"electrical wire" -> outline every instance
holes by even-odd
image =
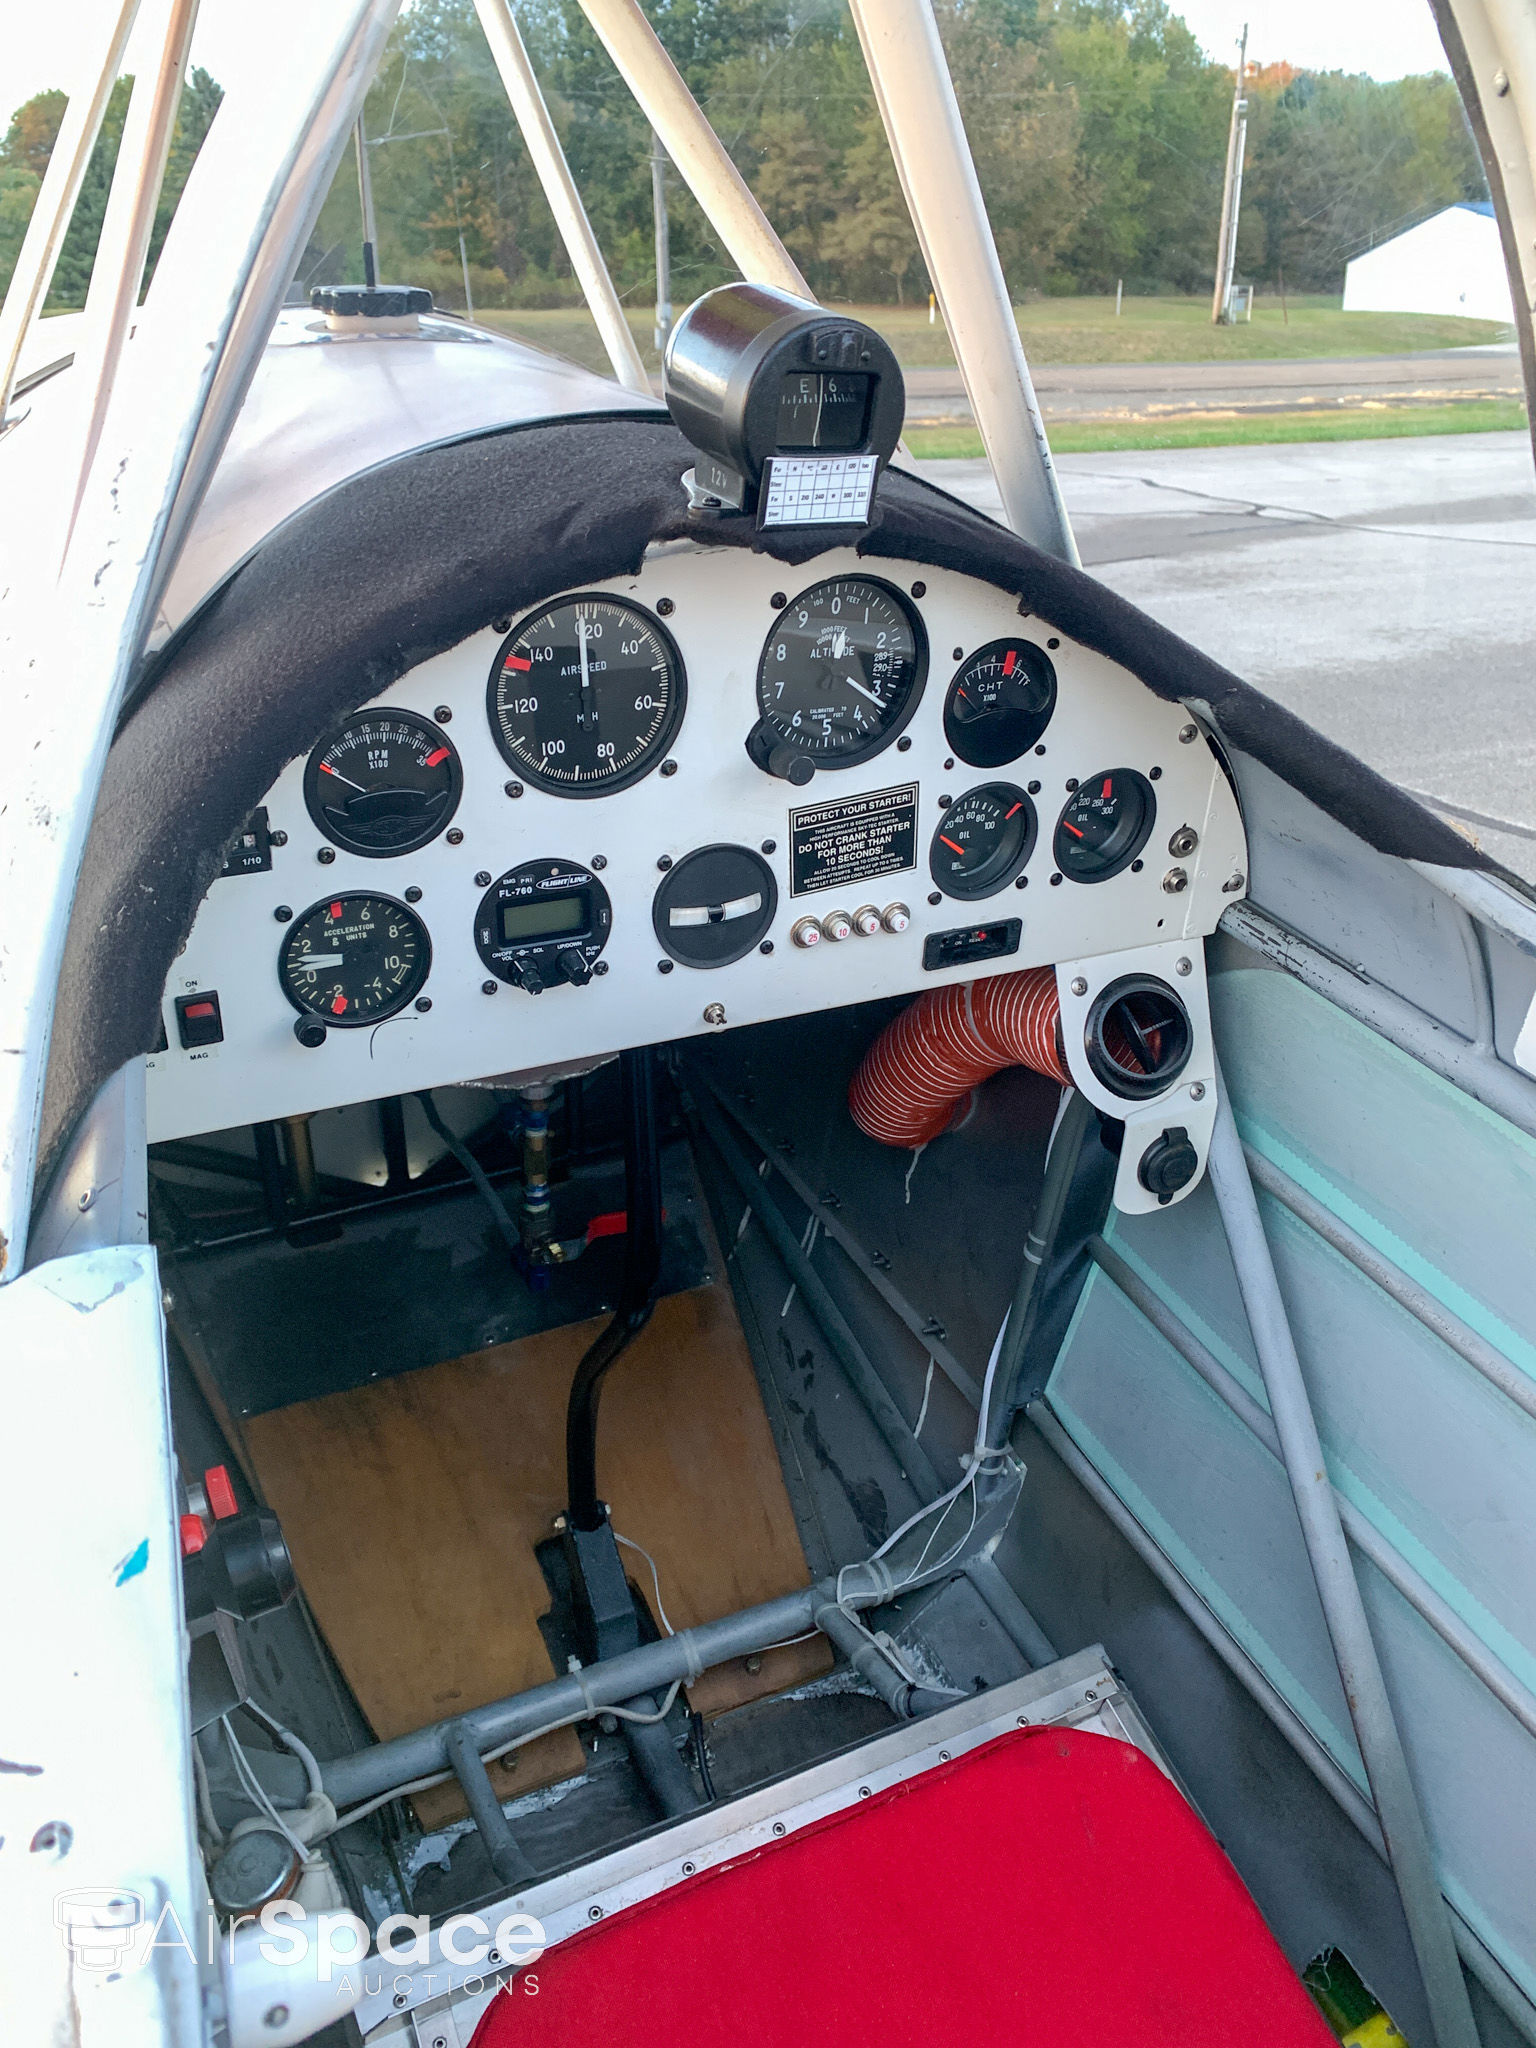
[[[267,1727],[300,1762],[305,1770],[311,1795],[324,1796],[323,1777],[320,1766],[312,1750],[292,1731],[287,1728],[253,1699],[248,1698],[241,1703],[245,1710],[264,1723]]]
[[[214,1847],[221,1847],[226,1837],[217,1820],[213,1807],[206,1763],[195,1736],[191,1746],[193,1770],[198,1807],[205,1833]]]
[[[658,1618],[665,1633],[670,1637],[676,1633],[666,1614],[662,1601],[657,1567],[654,1559],[644,1547],[613,1530],[616,1543],[636,1552],[645,1559],[652,1576]]]
[[[292,1846],[302,1863],[309,1863],[312,1851],[284,1821],[257,1778],[231,1725],[229,1717],[220,1716],[220,1724],[224,1732],[238,1779],[252,1801]]]

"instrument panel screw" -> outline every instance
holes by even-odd
[[[524,793],[524,786],[518,781],[508,781],[504,786],[504,792],[508,798],[515,799],[521,798]]]
[[[677,764],[675,760],[669,759],[662,763],[659,772],[663,778],[670,778],[677,773]]]
[[[1189,1094],[1192,1101],[1198,1102],[1204,1099],[1206,1091],[1205,1085],[1199,1081],[1190,1085]]]
[[[405,901],[409,903],[420,902],[423,892],[419,886],[410,885],[403,892]]]
[[[1175,895],[1182,892],[1187,888],[1189,879],[1187,872],[1182,867],[1174,867],[1165,874],[1162,881],[1162,887],[1165,893]]]
[[[1235,871],[1222,886],[1222,892],[1234,894],[1242,890],[1245,884],[1245,875],[1240,871]]]
[[[452,708],[447,705],[438,705],[434,712],[434,719],[442,725],[452,721],[453,714]]]
[[[1052,637],[1047,639],[1047,647],[1052,650],[1058,649],[1061,643],[1059,637]]]
[[[951,1753],[947,1750],[941,1750],[938,1754],[938,1760],[946,1762],[951,1761]]]
[[[593,971],[594,975],[599,976],[605,976],[609,970],[609,964],[605,961],[600,961],[594,964]]]
[[[927,900],[930,906],[936,907],[943,901],[941,892],[935,891],[929,893]]]
[[[659,871],[664,872],[668,871],[673,865],[672,857],[667,855],[663,855],[657,858],[656,864]]]
[[[1072,994],[1079,997],[1086,995],[1088,988],[1087,980],[1083,977],[1079,976],[1073,979],[1070,985]]]
[[[269,832],[269,842],[271,846],[280,848],[288,844],[288,835],[286,830],[275,829]]]
[[[1053,872],[1049,878],[1050,886],[1059,886],[1062,882],[1063,878],[1060,872]]]
[[[511,630],[512,621],[510,617],[505,617],[492,620],[492,630],[501,634],[505,634]]]
[[[593,1904],[588,1910],[588,1916],[589,1920],[594,1921],[599,1920],[603,1915],[603,1910],[601,1906]]]
[[[920,599],[926,595],[927,587],[924,581],[916,581],[911,586],[911,594],[916,599]]]
[[[691,1861],[686,1861],[681,1866],[681,1871],[683,1875],[688,1876],[695,1874],[696,1868],[696,1864]]]
[[[474,879],[475,886],[482,888],[488,887],[493,879],[489,871],[483,869],[476,872]]]
[[[777,610],[784,608],[787,602],[787,595],[781,591],[776,591],[771,596],[769,601],[772,608]]]
[[[949,757],[944,760],[943,767],[946,772],[952,771],[955,766],[955,761],[953,757]]]
[[[776,851],[776,841],[770,838],[763,841],[760,848],[761,852],[767,856],[773,855]]]
[[[496,980],[487,980],[481,983],[481,990],[484,995],[493,996],[497,993],[499,985]]]
[[[1076,791],[1079,786],[1079,782],[1077,778],[1067,778],[1065,784],[1065,788],[1068,794]]]
[[[897,751],[903,753],[910,750],[912,743],[910,736],[902,736],[897,743]]]
[[[772,1830],[775,1837],[783,1837],[786,1832],[785,1824],[781,1822],[774,1822]]]
[[[871,1788],[866,1785],[858,1787],[858,1796],[861,1798],[868,1798],[871,1794]]]
[[[951,795],[947,794],[940,794],[937,800],[938,806],[941,810],[949,808],[953,800]]]
[[[1047,750],[1045,744],[1038,744],[1034,749],[1036,756],[1044,756]]]
[[[1016,889],[1021,890],[1028,886],[1028,875],[1021,875],[1016,877],[1014,885]]]
[[[277,2003],[267,2009],[263,2016],[264,2025],[274,2030],[285,2026],[289,2018],[289,2007],[282,2003]]]
[[[274,910],[274,919],[280,923],[285,923],[291,921],[294,914],[291,906],[280,904]]]
[[[957,646],[953,651],[952,659],[959,661],[963,658],[963,648]]]
[[[593,871],[602,872],[608,864],[606,855],[597,854],[592,857],[590,865]]]
[[[1188,976],[1192,971],[1192,961],[1187,957],[1181,957],[1175,962],[1176,973],[1182,976]]]
[[[1143,860],[1137,859],[1131,863],[1130,873],[1139,873],[1144,870],[1145,864]]]
[[[333,864],[336,856],[334,849],[329,847],[323,847],[317,850],[317,861],[323,865]]]
[[[774,950],[774,942],[771,940],[765,940],[760,943],[759,949],[760,953],[765,956],[771,955]]]
[[[669,959],[662,959],[657,962],[658,971],[663,974],[670,974],[673,970],[675,963]]]
[[[1178,738],[1182,744],[1191,744],[1198,738],[1198,727],[1192,723],[1188,723],[1179,730]]]
[[[659,615],[665,617],[670,616],[674,613],[676,608],[675,603],[671,598],[664,597],[658,600],[656,608]]]
[[[454,846],[462,844],[464,836],[461,828],[454,827],[449,829],[445,836],[448,844]]]
[[[425,1014],[431,1011],[433,999],[423,996],[416,999],[414,1006],[418,1013]]]

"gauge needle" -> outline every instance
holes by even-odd
[[[831,652],[833,660],[844,658],[847,652],[847,630],[840,627],[837,631]]]
[[[327,763],[322,761],[320,765],[321,771],[334,778],[342,781],[365,794],[364,786],[341,774]]]
[[[885,707],[880,697],[851,675],[844,677],[848,686],[883,711]]]
[[[595,710],[592,703],[588,642],[583,624],[578,620],[577,628],[579,639],[582,700],[582,717],[584,724],[590,715],[595,719]]]
[[[957,855],[963,858],[966,850],[960,845],[945,835],[940,834],[941,842],[948,847]]]
[[[343,963],[345,955],[338,953],[307,953],[299,955],[296,965],[302,969],[309,970],[321,965],[339,965]]]

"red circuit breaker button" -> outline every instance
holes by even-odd
[[[182,1049],[193,1050],[222,1043],[224,1036],[219,999],[217,991],[207,991],[175,999],[175,1008]]]
[[[238,1514],[238,1504],[227,1468],[222,1465],[204,1471],[203,1482],[210,1511],[216,1520],[228,1519]]]

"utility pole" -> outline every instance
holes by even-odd
[[[360,113],[354,134],[363,234],[363,261],[365,286],[372,287],[377,284],[377,237],[364,117]]]
[[[670,294],[670,255],[666,184],[667,157],[659,136],[652,130],[650,159],[652,179],[656,289],[654,344],[658,356],[664,351],[672,324],[672,310]]]
[[[1234,272],[1243,162],[1246,144],[1246,48],[1249,28],[1245,23],[1241,36],[1239,62],[1236,75],[1225,172],[1212,317],[1213,324],[1225,324],[1231,317],[1230,301]]]

